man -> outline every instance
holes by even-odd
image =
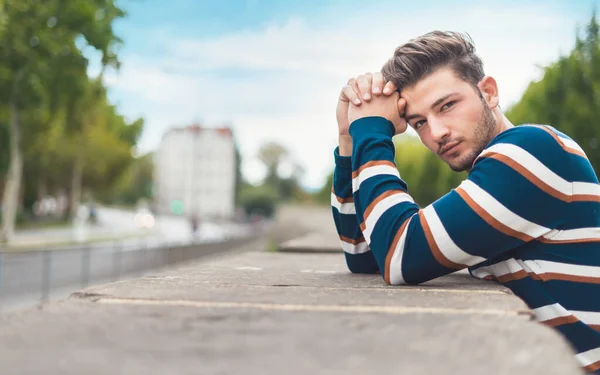
[[[419,284],[466,267],[474,277],[499,281],[525,301],[540,321],[559,330],[573,344],[577,359],[585,371],[600,373],[600,225],[600,186],[594,170],[580,147],[566,135],[549,126],[535,125],[513,126],[500,110],[498,87],[494,78],[484,75],[483,65],[468,37],[458,33],[436,31],[423,35],[398,48],[380,73],[362,75],[349,81],[342,91],[338,104],[339,147],[334,151],[335,163],[332,202],[334,218],[350,270],[359,273],[380,272],[388,285]],[[469,170],[468,178],[458,187],[421,210],[407,192],[407,184],[401,179],[395,163],[392,136],[405,132],[407,124],[414,128],[425,146],[435,153],[455,171]]]

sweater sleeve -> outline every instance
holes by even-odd
[[[339,150],[337,147],[334,152],[335,167],[333,177],[333,182],[331,198],[332,214],[344,253],[347,265],[350,271],[354,273],[374,273],[379,271],[378,266],[362,234],[357,219],[352,191],[352,170],[351,157],[344,157],[339,155]]]
[[[352,187],[357,219],[365,239],[386,282],[393,285],[421,283],[469,266],[473,266],[495,257],[502,256],[525,243],[549,235],[561,222],[561,210],[565,201],[550,192],[534,173],[540,173],[560,181],[560,171],[551,171],[547,166],[556,145],[539,134],[535,133],[537,145],[532,148],[527,140],[530,135],[520,130],[508,130],[497,137],[476,160],[467,179],[458,187],[422,210],[408,194],[406,183],[401,179],[394,160],[395,151],[392,139],[394,128],[390,121],[380,117],[366,117],[351,123],[350,132],[353,140],[352,173]],[[569,192],[568,183],[563,179],[561,188]]]

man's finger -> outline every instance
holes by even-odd
[[[383,91],[384,84],[384,80],[383,76],[381,72],[377,72],[373,74],[372,81],[372,94],[375,95],[380,95]]]
[[[383,92],[385,95],[389,95],[396,91],[397,90],[397,86],[392,81],[388,81],[390,82],[387,82],[383,90]]]
[[[371,97],[372,73],[368,73],[360,76],[356,79],[359,91],[362,99],[366,101],[370,101]]]
[[[351,102],[356,105],[360,105],[361,101],[356,91],[357,89],[354,88],[353,85],[347,84],[349,85],[344,86],[341,93],[340,98],[340,100]]]

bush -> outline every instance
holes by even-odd
[[[247,185],[249,186],[244,186],[240,192],[239,204],[248,216],[255,215],[271,218],[274,215],[279,199],[277,192],[273,189],[265,186],[255,186]]]

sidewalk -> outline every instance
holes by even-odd
[[[89,288],[73,294],[70,299],[46,305],[39,309],[0,316],[0,372],[15,374],[43,373],[52,374],[386,374],[424,375],[429,374],[559,375],[580,373],[569,347],[555,331],[532,321],[527,306],[501,286],[476,280],[461,272],[417,287],[389,287],[376,275],[351,275],[346,269],[342,253],[265,252],[266,240],[238,248],[233,255],[213,257],[209,261],[191,263],[177,269],[158,272],[151,276]]]

